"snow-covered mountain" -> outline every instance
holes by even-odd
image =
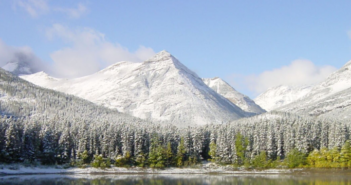
[[[351,120],[351,88],[348,88],[348,89],[340,91],[340,92],[333,94],[322,99],[309,103],[305,103],[304,99],[297,101],[291,104],[287,105],[287,107],[282,107],[281,109],[285,111],[289,111],[294,112],[300,114],[307,114],[311,116],[320,116],[333,119],[342,120]],[[302,106],[297,105],[302,103]]]
[[[91,102],[71,95],[40,87],[24,80],[15,75],[0,68],[0,114],[2,118],[11,117],[15,119],[20,118],[30,120],[40,120],[40,122],[48,123],[53,120],[57,123],[63,123],[57,125],[64,126],[67,122],[84,123],[93,123],[93,122],[101,124],[105,122],[109,122],[117,124],[144,122],[145,124],[150,123],[132,116],[101,106],[99,106]]]
[[[35,84],[48,88],[75,95],[101,105],[111,108],[116,108],[118,111],[127,113],[140,118],[167,121],[177,124],[187,125],[188,124],[195,124],[222,123],[241,118],[247,116],[248,114],[228,100],[217,93],[207,86],[199,77],[166,51],[162,51],[150,59],[142,63],[122,62],[117,63],[89,76],[73,79],[59,79],[51,77],[44,73],[40,72],[35,74],[22,76],[22,78]]]
[[[3,69],[12,73],[16,75],[25,75],[32,74],[38,72],[38,70],[36,69],[27,62],[25,61],[13,61],[9,62],[3,66],[2,67]]]
[[[318,115],[323,114],[337,108],[344,108],[349,106],[351,100],[349,95],[351,92],[351,60],[340,69],[332,74],[325,80],[319,84],[313,86],[307,94],[292,103],[279,108],[277,110],[296,112],[300,113],[304,113],[312,115]]]
[[[296,87],[291,87],[283,85],[275,87],[269,89],[265,92],[261,94],[254,99],[255,103],[257,104],[266,110],[269,111],[273,110],[293,102],[303,97],[311,91],[312,86]]]
[[[348,114],[350,114],[351,109],[350,105],[351,105],[351,60],[340,69],[330,75],[327,79],[320,83],[312,86],[300,87],[296,87],[280,86],[270,89],[256,98],[255,102],[268,111],[275,110],[298,113],[301,114],[306,114],[314,116],[325,115],[325,116],[330,115],[336,116],[337,114],[342,115],[343,119],[349,118]]]
[[[237,91],[226,82],[220,78],[216,77],[214,78],[202,78],[203,82],[219,94],[226,98],[234,104],[241,108],[243,110],[250,113],[259,114],[266,112],[252,100],[248,97],[242,94]]]

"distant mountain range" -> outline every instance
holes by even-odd
[[[196,74],[181,63],[176,58],[166,51],[162,51],[143,63],[119,62],[91,75],[79,78],[71,79],[60,79],[51,77],[43,72],[21,76],[21,78],[40,86],[74,95],[101,105],[144,119],[163,121],[174,123],[178,125],[196,124],[200,125],[212,123],[224,123],[241,118],[261,113],[265,111],[257,105],[249,98],[241,94],[236,91],[221,79],[202,79]]]
[[[260,96],[263,103],[275,111],[266,112],[246,96],[238,92],[227,83],[220,78],[202,79],[166,51],[162,51],[150,59],[142,63],[120,62],[89,76],[73,79],[60,79],[52,77],[43,72],[19,76],[14,74],[31,73],[30,66],[19,63],[9,64],[4,67],[13,73],[0,69],[0,162],[13,163],[34,161],[43,164],[72,164],[72,160],[77,160],[77,165],[82,164],[78,158],[84,155],[88,159],[84,163],[96,164],[96,156],[116,160],[116,165],[121,166],[132,163],[149,167],[167,164],[165,160],[172,161],[181,159],[181,165],[195,164],[211,158],[221,164],[239,164],[250,160],[263,162],[283,159],[292,154],[311,156],[318,150],[334,153],[335,149],[342,148],[339,156],[343,156],[346,147],[349,147],[350,134],[351,90],[351,61],[323,82],[315,86],[296,88],[282,86],[274,88]],[[241,157],[237,152],[241,150],[247,158]],[[176,157],[164,158],[165,154]],[[104,161],[99,167],[106,167]],[[340,166],[344,162],[337,160]]]
[[[217,77],[201,79],[197,74],[190,70],[169,53],[163,50],[143,63],[119,62],[91,75],[73,79],[66,79],[54,78],[43,72],[38,72],[25,62],[9,62],[3,68],[24,79],[37,85],[69,94],[74,95],[92,102],[142,119],[168,122],[183,126],[194,124],[201,125],[212,123],[219,124],[263,113],[267,111],[276,110],[285,112],[316,116],[338,117],[344,119],[349,119],[349,114],[351,110],[351,61],[345,64],[342,68],[335,72],[322,82],[315,85],[299,87],[280,86],[271,88],[257,97],[254,101],[237,91],[223,80]]]
[[[267,110],[276,110],[309,115],[314,116],[325,115],[333,115],[337,113],[339,118],[341,114],[343,118],[349,118],[348,114],[350,114],[351,106],[351,61],[342,66],[342,68],[330,75],[327,79],[320,83],[312,86],[304,87],[294,87],[281,86],[270,89],[256,98],[255,102]]]

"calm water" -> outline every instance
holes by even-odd
[[[278,184],[291,185],[337,185],[346,185],[351,184],[351,171],[339,170],[332,170],[310,171],[305,170],[292,174],[263,174],[257,175],[252,174],[224,175],[179,175],[175,174],[159,175],[152,175],[148,174],[142,175],[65,175],[29,175],[7,176],[0,176],[0,185],[6,184],[37,185],[85,185],[189,185],[230,185],[234,184],[243,185],[274,185]]]

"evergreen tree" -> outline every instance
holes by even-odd
[[[350,167],[351,161],[350,163],[351,157],[351,151],[350,144],[349,140],[345,142],[341,149],[340,154],[340,162],[342,167]]]
[[[165,158],[164,150],[162,146],[159,142],[157,135],[155,134],[152,139],[150,147],[149,158],[149,166],[152,168],[164,168],[165,166],[166,156]]]
[[[176,165],[179,167],[182,167],[184,164],[186,151],[185,150],[184,144],[184,140],[182,137],[181,139],[177,149],[176,161]]]
[[[306,158],[305,154],[299,151],[295,148],[294,149],[290,151],[287,155],[287,156],[285,160],[286,163],[289,168],[293,168],[305,165],[306,163]]]
[[[35,161],[38,154],[39,146],[39,141],[37,140],[38,136],[36,132],[35,128],[28,128],[32,126],[28,125],[25,129],[24,133],[23,150],[22,154],[23,158],[30,162],[34,162]]]
[[[245,138],[240,132],[236,134],[235,144],[237,159],[239,160],[236,163],[236,164],[241,165],[244,163],[245,159],[245,152],[248,145],[248,140],[249,139]]]
[[[211,161],[214,162],[216,161],[216,156],[217,146],[215,142],[213,140],[210,144],[210,148],[209,155],[211,157]]]
[[[51,130],[49,129],[45,129],[43,138],[42,139],[42,159],[43,164],[53,164],[56,162],[55,157],[55,151],[54,136]]]
[[[20,131],[16,124],[17,123],[15,123],[11,121],[5,133],[5,148],[6,150],[5,157],[7,160],[6,162],[18,161],[20,160],[21,152],[21,140]]]
[[[165,152],[165,166],[169,167],[173,165],[174,163],[173,155],[172,151],[171,144],[169,141],[167,144],[167,149],[166,147],[164,154]]]
[[[87,150],[83,150],[85,151],[83,152],[79,154],[78,154],[80,159],[82,162],[82,164],[88,164],[90,162],[89,157],[88,151]]]
[[[271,162],[271,160],[267,160],[267,156],[265,151],[261,151],[260,154],[255,157],[252,161],[252,163],[253,167],[258,168],[268,168]]]

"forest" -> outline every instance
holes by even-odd
[[[94,104],[76,97],[36,86],[0,69],[0,163],[22,163],[30,165],[43,164],[66,164],[72,166],[84,167],[89,166],[105,168],[111,165],[126,167],[135,166],[157,168],[193,166],[204,161],[210,161],[223,165],[232,165],[237,167],[258,168],[276,168],[285,167],[290,168],[301,167],[346,168],[351,166],[350,133],[350,121],[321,117],[309,117],[280,112],[271,112],[221,125],[212,124],[203,126],[178,127],[174,125],[143,120],[109,109]]]
[[[50,164],[69,164],[73,166],[81,166],[108,167],[112,164],[123,167],[137,166],[141,167],[162,168],[174,166],[179,167],[194,165],[204,160],[212,161],[221,164],[259,168],[293,167],[351,167],[351,153],[349,139],[349,125],[338,122],[331,122],[324,120],[309,120],[296,116],[277,112],[265,115],[278,116],[274,119],[261,118],[257,119],[251,118],[222,125],[209,125],[198,127],[179,128],[175,126],[153,123],[114,123],[104,122],[103,124],[94,122],[88,123],[78,119],[72,120],[64,120],[56,118],[42,121],[35,119],[4,117],[0,120],[0,160],[4,163],[20,162]]]

